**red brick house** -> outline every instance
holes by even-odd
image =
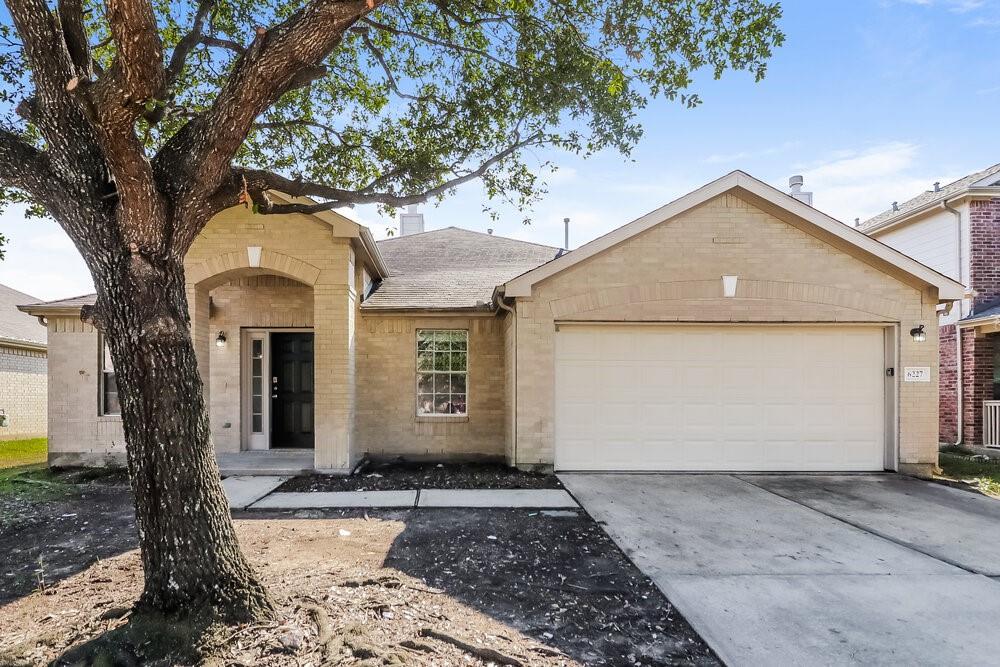
[[[938,379],[940,391],[940,436],[942,443],[1000,447],[1000,168],[998,164],[943,186],[937,183],[929,190],[903,203],[894,202],[892,208],[862,223],[860,230],[967,286],[966,298],[950,308],[942,306],[939,313],[940,370]]]

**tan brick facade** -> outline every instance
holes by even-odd
[[[48,323],[49,359],[49,424],[48,441],[49,463],[53,465],[96,464],[111,460],[121,463],[125,461],[125,443],[120,417],[99,415],[100,381],[99,336],[93,327],[80,321],[78,317],[50,317]]]
[[[0,345],[0,409],[5,418],[5,425],[0,428],[0,441],[45,436],[47,428],[47,363],[45,351],[33,350],[12,346]]]
[[[367,453],[381,457],[397,456],[444,459],[482,458],[503,458],[505,454],[505,375],[503,321],[494,315],[471,317],[447,317],[400,315],[362,315],[358,332],[357,370],[359,379],[357,413],[358,445]],[[468,394],[468,416],[416,416],[416,333],[417,329],[460,329],[469,331]]]
[[[553,276],[536,285],[530,298],[517,298],[516,349],[516,463],[521,466],[552,465],[554,432],[554,332],[559,321],[656,322],[819,322],[836,323],[863,322],[898,323],[899,366],[929,366],[937,377],[936,294],[897,278],[792,225],[795,219],[783,220],[754,207],[733,194],[722,195]],[[899,384],[899,467],[924,473],[937,461],[937,382]],[[722,275],[739,275],[736,298],[723,298]],[[910,328],[924,323],[928,340],[917,344],[907,335]]]
[[[516,298],[516,313],[377,312],[360,308],[362,269],[373,270],[358,239],[358,226],[344,219],[303,216],[255,216],[243,209],[231,209],[212,221],[192,248],[186,262],[192,331],[208,396],[215,446],[222,453],[246,448],[240,349],[248,329],[312,329],[315,343],[316,469],[344,473],[363,455],[450,458],[492,457],[527,467],[553,465],[554,335],[559,322],[752,323],[875,323],[887,329],[887,365],[931,367],[932,383],[887,382],[887,434],[898,439],[899,469],[925,474],[937,461],[937,290],[879,260],[858,258],[858,250],[838,239],[823,237],[796,216],[761,210],[730,193],[680,214],[536,284],[530,296]],[[98,387],[97,334],[89,327],[67,317],[50,319],[50,420],[53,453],[121,453],[120,421],[97,415]],[[416,413],[416,331],[420,329],[464,329],[469,331],[468,416],[419,418]],[[736,297],[723,297],[722,275],[739,276]],[[928,340],[916,344],[908,334],[910,328],[924,323]],[[226,346],[213,345],[219,330],[226,334]]]
[[[218,452],[237,452],[241,450],[242,405],[241,400],[241,363],[244,341],[240,331],[245,328],[313,328],[313,289],[287,278],[269,275],[260,275],[235,280],[211,290],[210,340],[213,341],[221,330],[227,337],[227,344],[222,347],[209,344],[210,366],[210,410],[213,441]]]

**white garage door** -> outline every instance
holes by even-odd
[[[884,469],[884,346],[883,329],[847,326],[590,326],[562,325],[556,334],[555,465],[558,470],[866,471]]]

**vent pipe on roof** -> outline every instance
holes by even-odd
[[[813,192],[803,192],[802,189],[804,182],[803,176],[799,175],[795,175],[789,178],[789,194],[794,198],[810,206],[813,204]]]
[[[564,250],[569,251],[569,230],[570,218],[567,217],[563,219],[564,225]]]
[[[406,212],[400,215],[400,236],[415,234],[424,232],[424,217],[422,213],[418,212],[418,205],[412,204],[407,207]]]

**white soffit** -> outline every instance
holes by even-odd
[[[940,301],[949,301],[963,298],[965,289],[962,284],[943,275],[890,247],[749,175],[737,170],[707,184],[696,190],[594,240],[562,256],[505,283],[504,295],[510,297],[530,297],[533,285],[653,227],[731,190],[741,189],[784,210],[809,224],[842,240],[916,278],[921,282],[938,288]]]

